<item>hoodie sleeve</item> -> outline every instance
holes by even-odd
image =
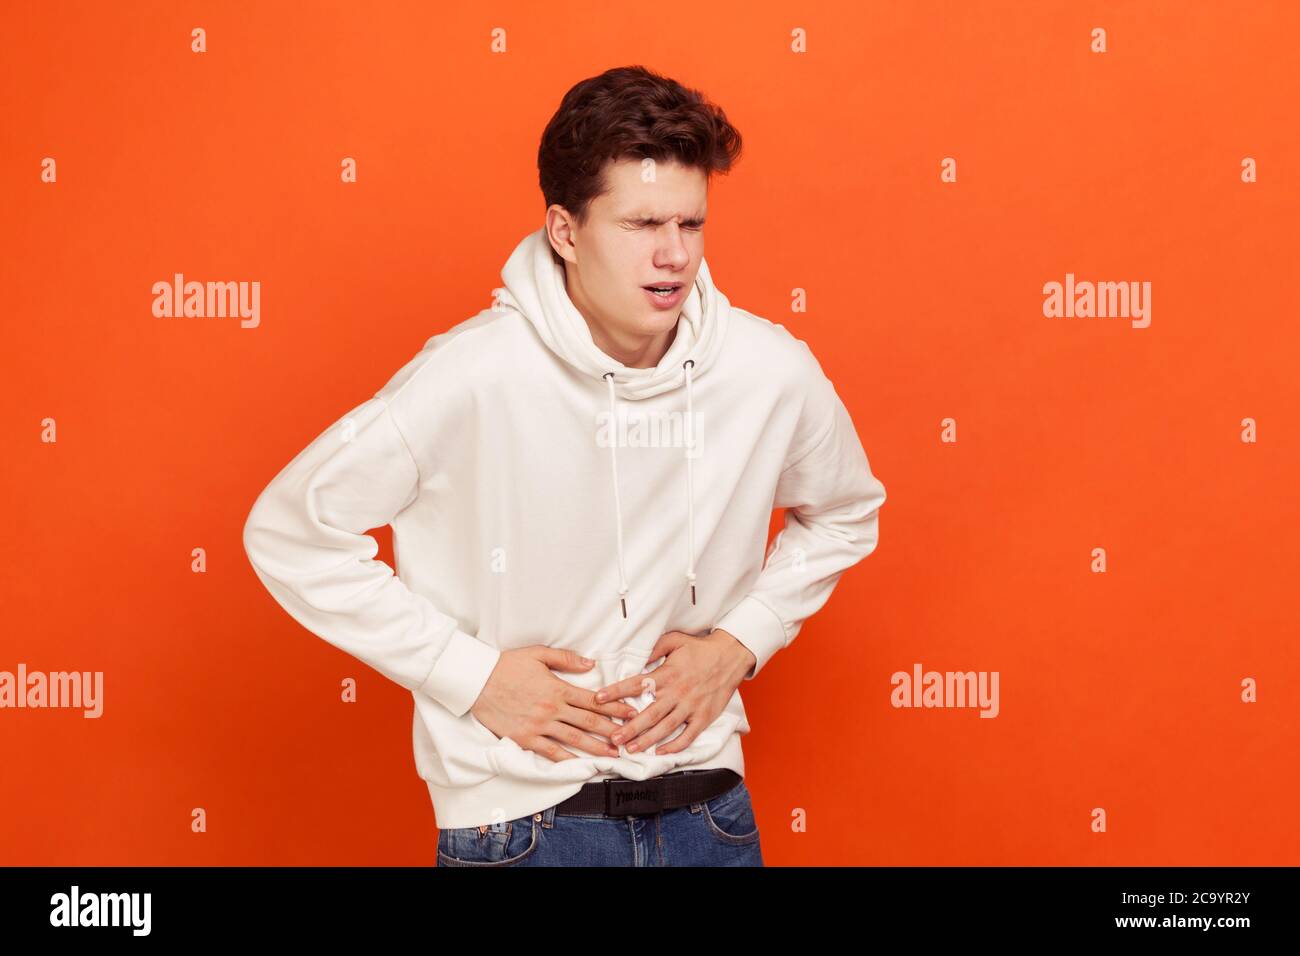
[[[878,536],[878,512],[885,499],[885,488],[872,472],[848,412],[830,383],[818,370],[817,381],[811,386],[804,416],[821,423],[820,435],[785,466],[777,484],[774,507],[786,507],[784,526],[772,541],[757,579],[745,597],[719,620],[714,627],[728,632],[753,653],[757,662],[744,679],[752,680],[776,652],[792,643],[805,621],[825,604],[843,572],[875,550]]]
[[[385,562],[375,560],[379,543],[365,531],[385,526],[419,495],[419,469],[386,401],[377,395],[348,412],[285,466],[255,501],[243,531],[244,546],[255,573],[276,601],[305,628],[406,688],[437,700],[458,717],[469,711],[499,659],[499,651],[460,629],[457,621],[408,588]]]

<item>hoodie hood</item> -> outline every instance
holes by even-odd
[[[680,387],[684,388],[685,436],[683,462],[687,503],[687,527],[684,534],[685,585],[689,587],[692,605],[696,604],[693,461],[695,454],[693,383],[712,366],[721,349],[730,317],[730,303],[714,285],[705,259],[701,259],[694,285],[684,300],[673,343],[654,368],[632,368],[604,353],[594,343],[588,324],[567,293],[563,266],[555,261],[544,227],[519,242],[500,273],[505,286],[494,290],[498,308],[515,309],[531,322],[548,348],[581,374],[606,385],[611,421],[617,422],[617,399],[636,400],[651,397]],[[622,513],[619,486],[616,441],[609,442],[614,502],[620,610],[626,620],[630,587],[625,570]]]

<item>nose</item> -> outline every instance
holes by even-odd
[[[670,266],[677,269],[683,268],[689,263],[690,254],[683,241],[680,227],[674,222],[664,223],[663,229],[660,234],[656,252],[655,263],[657,267]]]

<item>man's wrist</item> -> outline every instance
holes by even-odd
[[[714,629],[709,636],[724,635],[727,641],[724,645],[730,650],[735,660],[736,671],[742,680],[753,670],[757,663],[757,659],[753,652],[728,631],[721,629]]]

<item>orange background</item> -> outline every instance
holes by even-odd
[[[706,260],[729,300],[805,338],[844,398],[887,495],[877,552],[846,574],[827,606],[743,693],[751,720],[746,766],[768,864],[1278,865],[1299,863],[1296,594],[1300,393],[1297,389],[1297,5],[1292,3],[744,3],[691,4],[160,3],[3,5],[5,347],[2,477],[10,539],[0,670],[104,670],[104,717],[86,721],[77,710],[0,710],[0,864],[433,864],[436,828],[426,788],[413,771],[410,693],[296,625],[259,585],[241,547],[241,526],[258,492],[318,432],[376,390],[433,335],[489,306],[506,256],[544,213],[535,167],[538,136],[567,88],[611,66],[640,63],[706,92],[743,132],[745,156],[711,191]],[[1000,672],[1002,713],[891,708],[889,676],[918,662],[927,669]],[[196,280],[260,281],[262,322],[153,318],[151,285],[178,272]],[[1076,279],[1152,282],[1152,323],[1043,317],[1043,285]],[[356,677],[360,703],[340,705],[339,680]],[[357,158],[359,182],[340,183],[341,158]],[[190,52],[192,27],[207,29],[208,53]],[[958,182],[939,182],[942,158],[958,160]],[[1258,680],[1259,703],[1240,701],[1242,678]],[[1092,28],[1107,29],[1109,52],[1090,52]],[[45,156],[58,161],[58,184],[39,181]],[[1106,548],[1108,573],[1090,572],[1092,548]],[[790,52],[793,28],[807,29],[808,53]],[[207,833],[190,832],[192,808],[207,809]],[[793,288],[808,290],[808,312],[790,312]],[[491,53],[492,28],[506,29],[508,53]],[[57,420],[58,443],[40,442],[44,417]],[[1245,156],[1258,161],[1259,182],[1240,181]],[[1258,443],[1239,440],[1245,417],[1258,421]],[[1092,808],[1107,810],[1107,833],[1090,831]],[[207,573],[190,571],[194,547],[207,549]],[[958,442],[939,441],[946,417],[957,420]],[[807,833],[790,832],[795,808],[808,812]]]

